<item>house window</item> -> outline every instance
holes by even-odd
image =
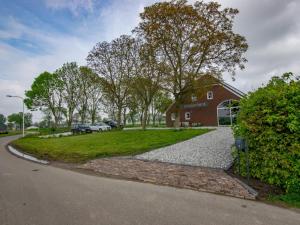
[[[171,120],[174,121],[175,121],[176,117],[176,114],[175,113],[171,113]]]
[[[193,102],[197,101],[197,96],[193,95],[191,97],[191,101]]]
[[[207,98],[208,100],[212,100],[213,98],[213,92],[212,91],[208,91],[207,94]]]
[[[191,113],[189,112],[185,112],[185,120],[190,120]]]

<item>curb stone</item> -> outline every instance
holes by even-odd
[[[7,148],[10,153],[18,157],[31,161],[42,164],[47,165],[49,164],[49,162],[45,160],[40,160],[30,155],[25,154],[19,151],[10,145],[8,145]]]
[[[253,195],[254,197],[255,200],[258,195],[258,192],[256,191],[251,187],[242,181],[238,179],[233,177],[234,181],[235,180],[245,188],[249,191],[249,193]]]

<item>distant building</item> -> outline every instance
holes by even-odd
[[[238,111],[238,107],[233,106],[235,102],[239,101],[245,94],[237,89],[226,83],[210,76],[204,76],[199,80],[199,84],[201,84],[201,91],[199,91],[200,95],[192,95],[187,98],[184,104],[177,106],[174,103],[170,105],[166,112],[166,123],[168,127],[173,127],[175,122],[176,111],[179,107],[180,117],[180,126],[216,126],[229,125],[233,123],[235,119],[236,112]]]

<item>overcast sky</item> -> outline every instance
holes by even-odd
[[[24,90],[28,89],[36,76],[46,70],[52,72],[66,62],[75,61],[80,65],[86,65],[85,58],[96,42],[113,39],[122,34],[130,34],[131,30],[138,24],[140,13],[144,6],[152,4],[156,0],[25,0],[0,0],[0,113],[7,115],[11,113],[22,111],[21,102],[17,99],[9,99],[4,96],[10,94],[24,96]],[[270,79],[274,75],[279,75],[288,70],[299,75],[300,69],[300,0],[219,0],[223,7],[236,7],[240,12],[236,18],[234,30],[247,38],[249,49],[246,55],[248,60],[245,71],[237,71],[236,80],[233,82],[228,75],[224,75],[226,81],[232,85],[245,92],[253,90]],[[35,121],[40,119],[41,114],[35,113]]]

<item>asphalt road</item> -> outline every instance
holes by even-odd
[[[254,225],[258,224],[275,225],[300,225],[300,214],[294,211],[281,208],[257,202],[206,193],[142,183],[91,176],[50,166],[39,165],[16,157],[7,152],[4,146],[16,137],[0,138],[0,225],[7,225],[103,225],[134,225],[138,224],[145,225],[151,224],[156,225],[238,225]]]

